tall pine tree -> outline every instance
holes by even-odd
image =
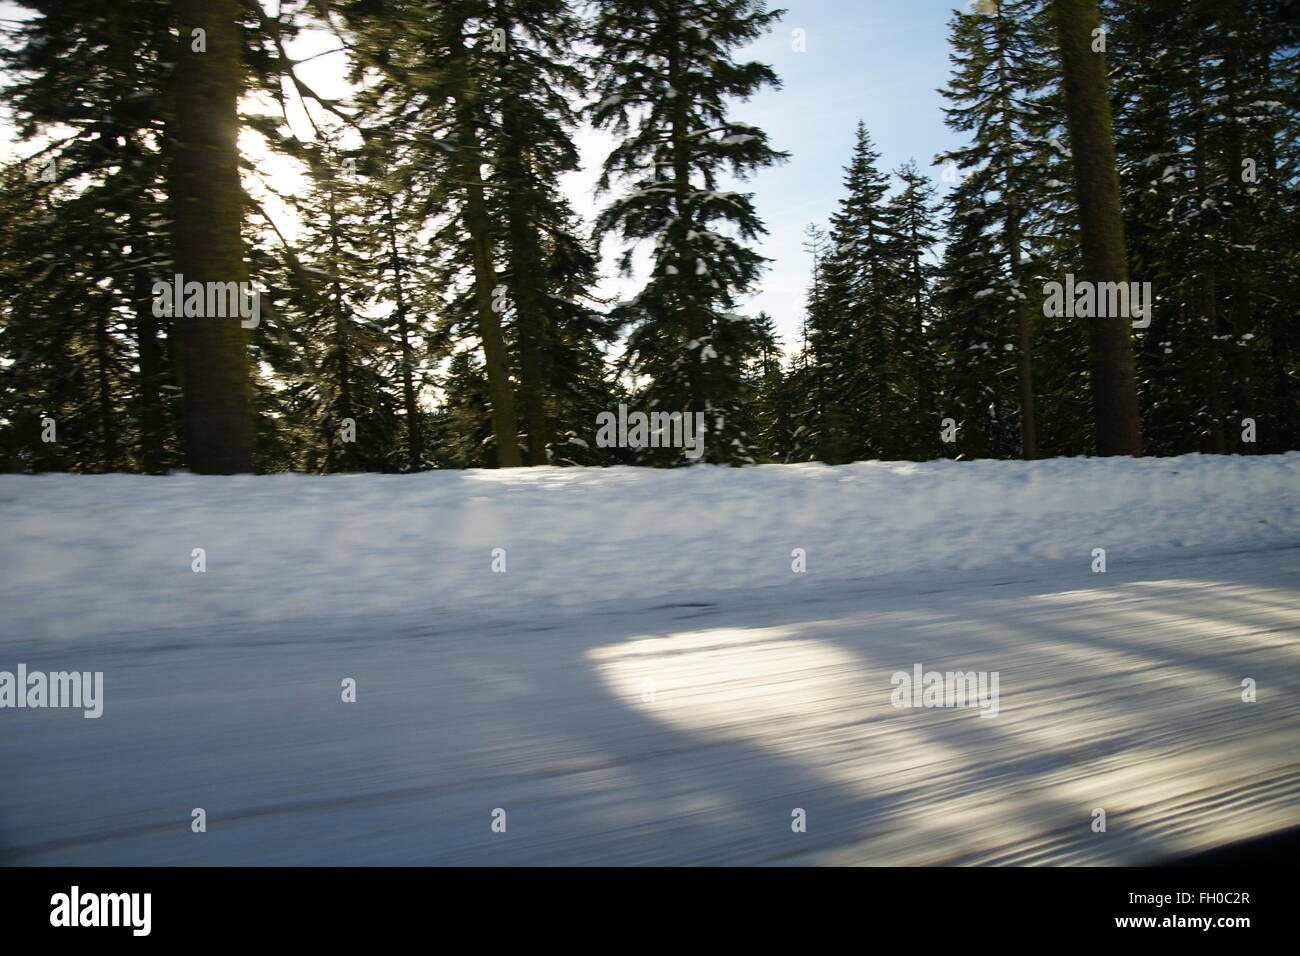
[[[617,181],[628,186],[597,218],[597,234],[613,234],[632,244],[652,239],[651,276],[638,295],[614,308],[613,317],[632,326],[627,346],[631,373],[646,384],[639,397],[646,410],[705,414],[705,461],[739,464],[754,461],[755,445],[743,429],[744,365],[759,349],[763,333],[753,319],[737,314],[739,298],[752,290],[765,260],[746,244],[765,232],[750,195],[721,188],[724,173],[739,179],[781,160],[786,155],[771,148],[762,129],[728,119],[729,100],[746,98],[762,88],[780,85],[771,68],[758,62],[736,63],[732,51],[763,34],[782,11],[768,11],[761,0],[611,0],[599,6],[591,38],[598,48],[593,121],[619,139],[606,160],[600,185],[607,189]],[[671,464],[683,460],[679,452],[660,451],[646,455],[651,460]],[[631,246],[621,259],[625,271],[631,267]]]

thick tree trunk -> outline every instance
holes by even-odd
[[[541,340],[545,322],[535,297],[529,293],[527,279],[522,283],[513,283],[516,299],[520,379],[520,390],[522,399],[530,465],[547,464],[547,448],[551,441],[549,421],[546,411],[545,396],[541,359]],[[520,269],[526,268],[523,261],[516,261],[513,268]]]
[[[512,197],[509,201],[508,221],[511,255],[509,285],[514,303],[521,393],[530,465],[547,464],[546,452],[551,438],[545,398],[546,388],[543,380],[542,355],[547,324],[545,292],[542,288],[542,255],[536,230]],[[521,183],[524,173],[523,162],[525,134],[515,116],[507,112],[503,119],[508,155],[501,158],[506,182]]]
[[[468,67],[470,51],[465,47],[462,18],[448,44],[454,62],[448,65],[456,77],[455,109],[460,135],[459,177],[464,187],[464,225],[469,236],[474,268],[474,298],[492,408],[491,417],[498,467],[517,467],[522,465],[513,392],[508,373],[509,367],[499,313],[492,307],[497,281],[491,251],[491,223],[487,210],[480,168],[481,161]]]
[[[510,252],[509,287],[515,310],[515,330],[518,354],[519,394],[522,401],[529,465],[547,465],[547,450],[553,440],[550,417],[547,408],[543,363],[548,327],[548,302],[544,286],[543,259],[539,233],[540,226],[529,218],[528,197],[519,192],[524,189],[530,160],[528,131],[521,122],[514,100],[509,98],[502,107],[502,128],[505,153],[498,158],[505,185]],[[510,5],[496,0],[494,11],[498,28],[508,35],[510,28]]]
[[[508,373],[508,365],[500,317],[492,305],[497,281],[491,255],[490,222],[486,209],[479,169],[477,142],[467,142],[463,148],[466,158],[462,163],[461,174],[466,186],[465,221],[471,244],[475,275],[474,296],[492,406],[491,414],[498,467],[516,467],[521,465],[514,397]],[[473,139],[473,133],[465,133],[467,139]],[[462,123],[473,119],[466,117]],[[463,130],[472,129],[462,125]]]
[[[237,164],[237,100],[243,88],[240,48],[242,7],[238,0],[172,0],[181,35],[175,73],[172,161],[169,170],[175,269],[188,282],[246,282],[248,277],[241,234],[243,199]],[[247,332],[239,317],[179,317],[173,323],[179,338],[186,460],[193,472],[223,474],[254,471],[254,412]],[[205,52],[194,51],[195,29],[204,30]]]
[[[1128,282],[1128,274],[1112,122],[1104,54],[1092,51],[1094,32],[1100,25],[1097,0],[1052,0],[1063,74],[1063,84],[1079,212],[1085,278],[1093,282]],[[1094,409],[1096,450],[1099,455],[1141,455],[1141,442],[1135,370],[1131,336],[1131,318],[1119,316],[1089,318],[1091,385]]]

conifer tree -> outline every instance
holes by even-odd
[[[938,383],[938,356],[931,341],[935,315],[932,301],[935,267],[930,257],[938,236],[934,201],[935,189],[912,160],[897,169],[895,174],[902,184],[899,192],[889,200],[887,207],[896,246],[897,290],[892,294],[900,319],[895,328],[895,344],[893,389],[903,399],[898,426],[898,457],[923,460],[935,457],[937,430],[936,402]]]
[[[572,137],[579,121],[570,104],[586,92],[583,65],[568,46],[581,28],[568,0],[492,0],[491,19],[497,42],[505,47],[495,61],[488,85],[497,103],[494,125],[484,130],[484,150],[496,159],[488,179],[491,215],[502,226],[498,245],[508,318],[507,335],[517,382],[530,465],[582,457],[572,438],[589,428],[600,408],[592,408],[592,397],[604,404],[610,395],[603,388],[603,345],[615,336],[614,324],[595,310],[591,292],[597,280],[598,263],[593,248],[579,234],[579,223],[560,186],[562,175],[578,168],[580,158]],[[565,446],[557,460],[557,443]]]
[[[1034,211],[1050,201],[1044,142],[1036,134],[1042,125],[1044,108],[1039,97],[1050,81],[1045,66],[1045,45],[1035,15],[1040,6],[1038,0],[1002,0],[988,7],[954,15],[951,25],[953,76],[942,92],[951,105],[944,108],[948,127],[973,136],[971,144],[938,157],[953,173],[964,171],[963,183],[952,195],[951,211],[956,230],[975,239],[984,237],[994,253],[975,248],[973,260],[948,256],[948,268],[964,272],[960,277],[949,273],[950,286],[974,295],[968,301],[949,295],[949,318],[985,329],[976,337],[962,337],[967,348],[984,346],[991,336],[997,360],[1014,352],[1017,373],[1014,396],[998,394],[997,405],[1004,408],[1013,400],[1019,405],[1019,454],[1026,459],[1038,457],[1031,316],[1039,301],[1028,280],[1034,271],[1036,252],[1030,232]],[[1000,368],[984,368],[983,382],[1002,392]]]
[[[1296,328],[1290,319],[1297,283],[1294,230],[1297,191],[1291,170],[1300,140],[1295,113],[1283,105],[1295,96],[1295,29],[1284,29],[1277,4],[1227,0],[1219,4],[1114,4],[1113,56],[1127,67],[1117,73],[1116,130],[1133,279],[1151,282],[1158,300],[1149,328],[1138,334],[1138,363],[1146,399],[1144,430],[1153,453],[1249,451],[1292,447],[1296,436]],[[1254,445],[1240,442],[1242,418],[1258,420],[1259,440]]]
[[[798,346],[790,360],[788,370],[781,383],[782,405],[789,410],[789,435],[780,446],[783,461],[815,461],[821,438],[823,405],[821,400],[824,382],[822,371],[813,360],[809,322],[812,316],[822,307],[824,286],[824,264],[830,252],[830,241],[825,230],[814,222],[805,227],[805,240],[801,247],[810,257],[810,282]]]
[[[452,0],[432,6],[410,0],[355,1],[338,5],[350,24],[354,82],[370,81],[359,96],[364,126],[392,162],[401,162],[428,179],[429,202],[446,210],[434,239],[442,241],[447,264],[444,273],[468,308],[483,356],[489,389],[495,464],[505,468],[522,464],[514,387],[502,318],[499,265],[494,253],[495,231],[483,168],[492,158],[483,145],[483,131],[495,125],[490,79],[494,61],[508,51],[491,24],[492,8],[490,0]]]
[[[879,157],[864,124],[858,123],[853,155],[845,171],[846,196],[840,200],[838,212],[831,217],[830,251],[821,264],[821,285],[808,317],[810,349],[817,372],[817,459],[830,463],[896,456],[899,451],[899,423],[906,417],[905,401],[890,388],[899,328],[904,320],[898,308],[899,274],[894,216],[887,203],[889,178],[876,167]]]
[[[626,189],[598,216],[597,234],[615,235],[631,244],[654,239],[650,278],[637,295],[613,309],[614,318],[631,325],[627,348],[631,373],[647,383],[640,397],[645,409],[706,415],[705,460],[737,464],[753,461],[754,445],[741,428],[744,364],[757,351],[762,335],[753,320],[737,313],[740,297],[753,290],[764,259],[746,244],[765,232],[750,195],[721,188],[724,174],[738,179],[783,159],[760,129],[728,119],[728,102],[779,84],[771,68],[758,62],[736,63],[732,51],[764,33],[781,11],[768,11],[761,0],[610,0],[598,7],[592,37],[598,49],[592,120],[619,138],[605,162],[600,187],[626,183]],[[665,464],[681,461],[680,453],[665,451],[647,457]],[[631,269],[631,245],[621,259],[624,270]]]
[[[312,186],[306,197],[295,205],[303,229],[298,252],[316,280],[300,292],[294,332],[314,372],[293,388],[292,400],[306,411],[315,436],[308,449],[307,467],[326,473],[345,471],[385,471],[396,466],[394,452],[397,445],[397,397],[386,374],[393,344],[378,321],[366,314],[375,297],[368,280],[374,269],[374,260],[383,254],[381,232],[375,229],[365,190],[358,180],[341,174],[335,150],[327,148],[313,169]]]
[[[136,432],[123,426],[135,386],[129,374],[132,356],[125,330],[133,315],[120,289],[102,280],[117,268],[122,245],[113,234],[113,222],[102,219],[93,199],[61,194],[52,199],[49,188],[32,180],[35,165],[22,163],[6,169],[0,205],[7,214],[0,229],[0,352],[9,360],[0,367],[0,418],[10,425],[4,432],[5,471],[69,470],[95,472],[123,470]]]
[[[1074,171],[1085,279],[1091,282],[1129,282],[1105,56],[1097,0],[1050,0],[1061,65],[1062,83]],[[1130,316],[1099,316],[1088,319],[1090,346],[1090,382],[1094,407],[1096,452],[1102,456],[1142,454]]]
[[[579,28],[568,0],[461,0],[435,8],[404,2],[344,5],[356,34],[357,79],[376,73],[383,79],[360,96],[368,133],[408,181],[422,181],[431,217],[442,207],[432,238],[439,282],[448,290],[442,327],[452,344],[472,330],[483,349],[493,420],[495,459],[500,465],[522,464],[521,438],[530,464],[553,460],[553,445],[588,427],[588,409],[577,399],[603,378],[601,343],[614,334],[589,299],[598,266],[593,251],[578,237],[576,220],[560,188],[560,176],[578,166],[572,135],[577,122],[569,102],[581,94],[583,78],[570,44]]]
[[[237,102],[245,87],[241,48],[244,10],[239,0],[173,0],[172,6],[179,29],[169,136],[172,146],[167,180],[172,224],[174,266],[186,283],[247,283],[249,278],[242,235],[244,195],[239,178]],[[177,316],[174,323],[179,337],[186,463],[198,473],[252,472],[254,465],[253,388],[248,350],[249,334],[239,318]]]
[[[166,5],[130,0],[109,8],[94,2],[30,0],[33,17],[10,28],[0,56],[10,79],[3,92],[21,140],[38,146],[30,159],[12,166],[1,187],[14,211],[2,239],[0,283],[11,283],[12,294],[0,295],[5,307],[0,352],[14,362],[0,373],[11,377],[4,418],[15,424],[13,453],[28,463],[88,470],[141,470],[155,474],[176,463],[174,380],[168,339],[170,319],[154,316],[151,283],[172,272],[165,198],[161,191],[165,141],[163,134],[165,95],[174,54]],[[77,417],[95,408],[114,417],[93,427],[68,420],[56,442],[41,442],[31,426],[43,413],[29,402],[44,391],[48,396],[38,402]],[[77,266],[54,269],[55,263],[72,255]],[[34,306],[37,301],[60,304],[56,310]],[[78,348],[69,335],[94,346]],[[65,396],[52,405],[51,389]]]

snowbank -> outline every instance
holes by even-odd
[[[1088,572],[1094,548],[1104,548],[1109,567],[1175,552],[1205,553],[1300,544],[1300,452],[1279,456],[1190,456],[1168,459],[1060,459],[1038,462],[956,462],[775,465],[744,469],[704,466],[672,471],[633,468],[442,472],[405,476],[0,476],[0,639],[55,638],[213,622],[256,622],[383,612],[417,614],[627,601],[633,605],[723,590],[852,581],[892,574],[933,577],[950,571],[1067,561]],[[793,549],[804,549],[807,573],[792,572]],[[206,572],[192,571],[197,548],[205,550]]]

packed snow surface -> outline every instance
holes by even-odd
[[[3,477],[0,670],[102,672],[102,716],[87,720],[80,709],[0,708],[0,864],[1142,864],[1274,831],[1300,820],[1300,454],[1274,457],[802,466],[443,473],[406,477]],[[896,677],[915,670],[998,674],[998,707],[897,707]],[[191,571],[193,548],[206,549],[206,572]],[[505,549],[505,573],[492,571],[492,548]],[[805,550],[806,572],[792,571],[792,549]],[[192,831],[194,809],[206,811],[207,832]]]
[[[707,465],[675,470],[546,468],[434,472],[408,476],[0,476],[0,607],[0,639],[35,637],[67,638],[162,627],[404,612],[433,615],[452,610],[572,606],[767,587],[795,589],[899,574],[916,583],[942,582],[947,571],[1028,567],[1051,561],[1086,570],[1100,547],[1111,570],[1136,559],[1293,544],[1300,540],[1300,452],[1279,456],[1192,456],[1164,459],[1059,459],[1036,462],[959,462],[772,465],[741,469]],[[206,570],[196,574],[194,549],[202,549]],[[794,572],[800,548],[807,571]]]

